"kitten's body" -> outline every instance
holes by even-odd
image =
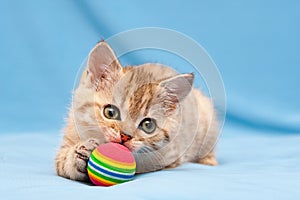
[[[176,166],[185,162],[194,162],[211,165],[217,165],[213,150],[218,134],[218,127],[214,109],[211,101],[198,90],[192,88],[193,74],[178,75],[173,69],[157,64],[146,64],[136,67],[130,67],[122,68],[106,43],[101,42],[90,53],[87,70],[83,74],[80,84],[74,93],[73,103],[65,131],[64,140],[56,158],[56,168],[58,175],[75,180],[87,180],[86,169],[86,163],[91,151],[100,144],[107,142],[121,142],[134,152],[137,163],[137,172],[141,173]],[[115,105],[119,110],[121,118],[117,120],[106,119],[102,112],[106,104]],[[141,130],[139,124],[146,118],[155,119],[156,129],[152,134],[146,134]],[[120,136],[123,132],[133,138],[128,141],[122,141]]]

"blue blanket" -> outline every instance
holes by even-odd
[[[225,127],[224,132],[219,142],[218,153],[219,166],[213,167],[196,164],[188,163],[176,168],[150,173],[135,176],[133,181],[107,188],[92,186],[59,177],[55,174],[54,165],[54,157],[58,145],[59,135],[48,133],[30,133],[18,135],[10,134],[4,134],[0,136],[0,195],[5,199],[80,199],[85,198],[120,199],[295,199],[299,198],[300,179],[300,150],[299,146],[300,136],[296,134],[282,136],[281,134],[260,132],[255,133],[251,130]]]

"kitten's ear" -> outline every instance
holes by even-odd
[[[195,74],[192,73],[188,74],[184,74],[176,75],[176,76],[165,80],[161,82],[160,83],[159,85],[162,90],[162,91],[158,96],[163,103],[163,107],[165,108],[167,112],[174,110],[177,106],[177,104],[181,101],[189,94],[192,89],[194,79],[194,75]]]
[[[122,68],[118,60],[110,47],[106,42],[102,41],[101,41],[93,48],[89,55],[87,63],[87,73],[91,73],[91,80],[94,84],[96,80],[101,82],[106,81],[106,80],[111,81],[118,77]]]
[[[163,88],[165,91],[165,95],[169,96],[176,97],[177,101],[181,101],[183,99],[188,95],[191,90],[193,85],[194,75],[195,74],[191,73],[189,74],[181,74],[163,81],[161,82],[160,82],[159,86]]]

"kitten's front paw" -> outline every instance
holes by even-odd
[[[77,145],[75,149],[75,167],[77,174],[76,180],[86,181],[88,180],[87,171],[87,163],[89,158],[92,151],[99,146],[99,142],[95,139],[88,139],[88,140],[84,142]]]

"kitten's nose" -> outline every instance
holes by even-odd
[[[120,133],[122,143],[124,143],[132,139],[132,136],[129,135],[123,132]]]

